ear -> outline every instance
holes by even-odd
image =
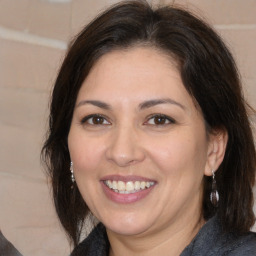
[[[228,135],[226,130],[215,130],[209,134],[208,150],[207,155],[207,160],[204,173],[207,176],[212,176],[212,171],[216,171],[218,169],[224,158],[227,144],[228,140]]]

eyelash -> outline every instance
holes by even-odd
[[[145,123],[146,124],[153,125],[157,126],[161,126],[173,124],[177,123],[175,121],[175,120],[170,117],[163,114],[154,114],[150,116]],[[157,124],[158,123],[150,124],[149,124],[149,120],[152,120],[150,119],[154,119],[154,121],[157,121],[157,119],[163,119],[164,121],[164,123],[161,123],[161,122]],[[168,123],[165,122],[168,121]]]
[[[107,125],[112,124],[108,121],[107,121],[106,117],[102,116],[104,115],[96,114],[92,114],[87,116],[86,116],[81,120],[81,124],[85,124],[86,123],[90,125]],[[102,120],[103,122],[103,123],[93,123],[93,118],[97,118]],[[90,124],[89,120],[92,119],[92,121]],[[108,124],[104,124],[104,122],[108,122],[106,123]]]
[[[163,114],[152,114],[147,118],[146,122],[142,123],[145,125],[156,126],[163,126],[177,123],[175,121],[175,120],[170,117]],[[107,119],[106,117],[100,114],[93,114],[86,116],[81,120],[81,124],[85,124],[86,123],[89,125],[109,125],[111,124]],[[149,121],[152,120],[155,122],[152,124],[150,124]],[[93,122],[95,121],[99,122],[100,123],[95,123]],[[88,121],[92,118],[91,122]],[[159,123],[156,123],[156,121],[159,121]],[[93,118],[95,118],[95,120],[93,121]],[[162,120],[163,122],[163,123],[161,122]],[[166,122],[167,120],[167,124]]]

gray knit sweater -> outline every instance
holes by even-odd
[[[1,232],[0,230],[0,256],[22,256],[10,242],[5,238]]]
[[[213,217],[203,226],[196,236],[188,246],[183,251],[180,256],[256,256],[256,233],[250,232],[246,234],[241,236],[231,233],[225,233],[221,231],[221,227],[217,217]],[[71,254],[71,256],[108,256],[109,248],[109,244],[105,228],[102,224],[99,224],[89,235],[86,239],[77,246]]]

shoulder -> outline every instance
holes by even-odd
[[[190,244],[186,247],[181,256],[230,256],[249,256],[256,255],[256,233],[252,232],[247,233],[242,235],[230,232],[224,232],[221,227],[220,223],[217,217],[214,217],[208,221],[202,228]]]
[[[109,247],[109,243],[107,237],[106,231],[104,226],[101,223],[96,226],[88,236],[88,237],[81,242],[73,251],[70,256],[85,256],[83,255],[90,256],[106,256],[108,255]]]
[[[232,234],[227,237],[229,238],[225,241],[224,245],[222,242],[223,247],[218,251],[223,253],[219,255],[232,256],[249,256],[256,255],[256,233],[250,232],[248,233],[240,236]]]

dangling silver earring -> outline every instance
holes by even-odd
[[[219,198],[219,194],[217,190],[217,186],[216,182],[215,175],[214,171],[212,171],[212,190],[210,195],[210,199],[213,206],[216,207],[218,206]]]
[[[76,182],[75,181],[75,179],[73,169],[73,162],[71,161],[70,165],[71,179],[72,183]]]

